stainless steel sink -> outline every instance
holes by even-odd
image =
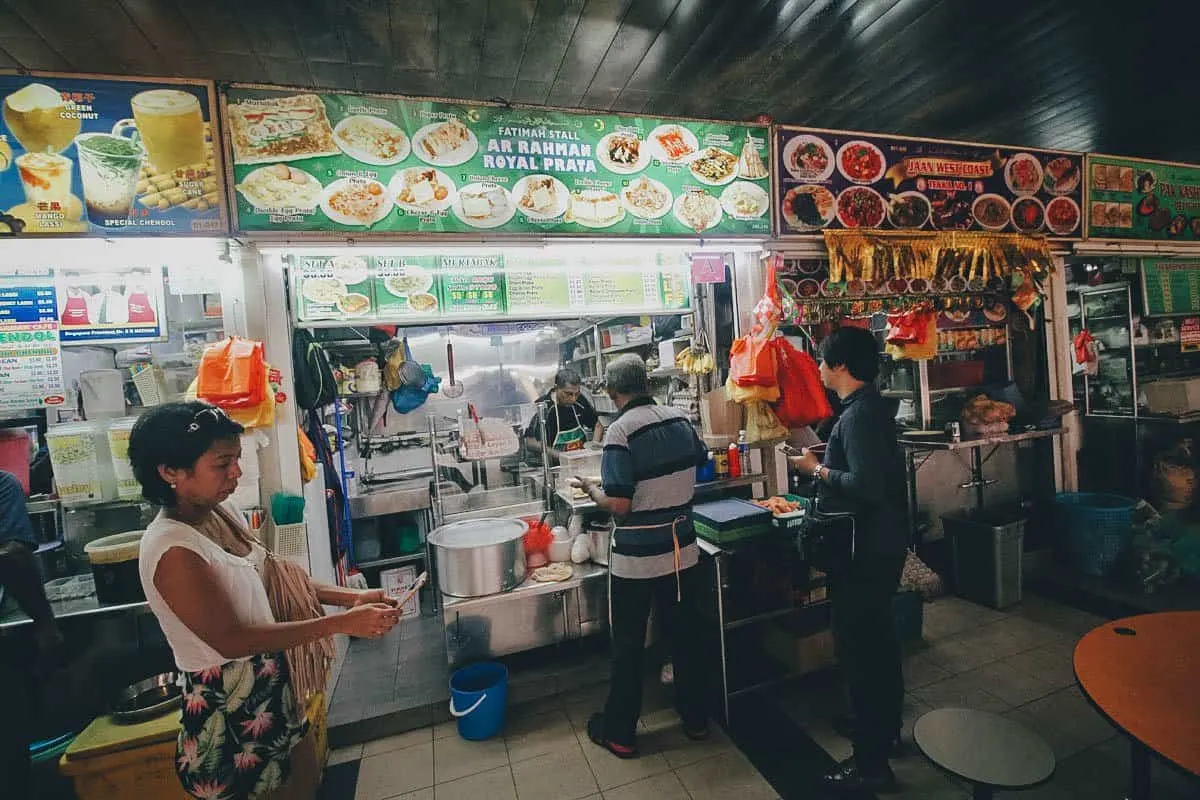
[[[428,480],[415,480],[382,485],[367,489],[349,498],[350,513],[353,519],[359,519],[379,517],[397,513],[428,509],[432,506]]]

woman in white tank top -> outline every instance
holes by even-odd
[[[370,638],[381,636],[397,623],[401,612],[377,590],[365,592],[312,584],[320,603],[348,607],[348,612],[299,622],[276,622],[261,573],[267,552],[243,529],[238,513],[227,502],[238,484],[242,427],[214,406],[193,402],[168,404],[149,409],[136,423],[130,437],[129,457],[146,499],[163,507],[143,538],[139,560],[141,579],[151,610],[156,615],[184,678],[183,718],[177,749],[177,771],[185,790],[195,797],[264,800],[285,783],[291,771],[293,749],[308,729],[290,679],[285,652],[341,633]]]

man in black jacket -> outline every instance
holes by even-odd
[[[822,345],[822,382],[839,396],[843,412],[831,431],[823,462],[812,452],[792,459],[793,467],[815,479],[820,509],[856,514],[856,556],[850,565],[829,575],[835,643],[849,690],[852,711],[854,755],[824,777],[825,784],[836,790],[886,792],[897,786],[887,761],[899,737],[904,692],[900,649],[891,618],[892,599],[898,587],[906,554],[904,489],[893,410],[874,386],[879,366],[878,343],[869,331],[845,326],[832,333]]]

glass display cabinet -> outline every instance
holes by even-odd
[[[1068,292],[1068,314],[1072,341],[1086,329],[1096,341],[1097,367],[1094,375],[1077,363],[1072,353],[1072,361],[1076,366],[1074,378],[1076,400],[1082,400],[1085,414],[1092,416],[1137,417],[1139,413],[1136,360],[1133,337],[1134,321],[1130,285],[1122,284],[1097,287],[1079,287]]]

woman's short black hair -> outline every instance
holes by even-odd
[[[570,368],[564,368],[559,370],[555,375],[555,388],[560,389],[570,386],[577,386],[581,384],[582,378],[578,371]]]
[[[128,455],[134,475],[141,485],[146,500],[159,505],[171,507],[176,503],[175,493],[159,473],[160,466],[184,469],[193,467],[197,461],[215,442],[242,434],[245,428],[217,408],[202,401],[168,403],[153,407],[140,416],[132,429],[129,442]]]
[[[879,372],[879,346],[873,334],[869,331],[861,328],[845,326],[837,329],[822,342],[821,356],[826,365],[832,367],[845,366],[850,375],[857,380],[869,383],[875,380]]]

